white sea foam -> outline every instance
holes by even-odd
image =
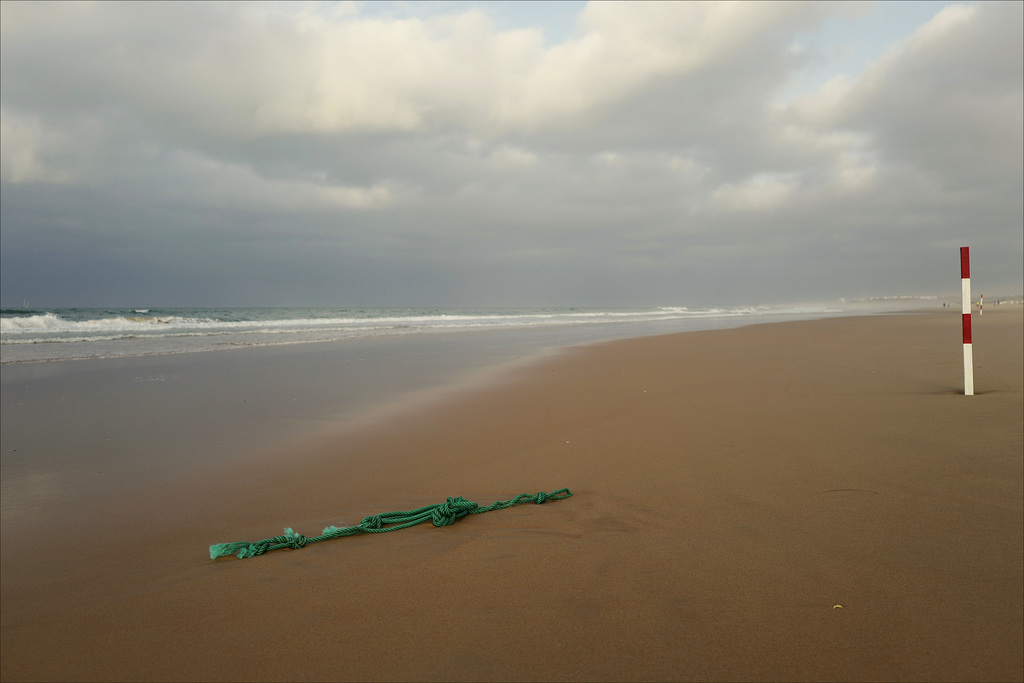
[[[609,321],[645,321],[686,317],[715,317],[755,314],[756,309],[710,309],[693,311],[683,308],[660,308],[656,309],[622,311],[608,310],[582,311],[476,313],[440,313],[346,317],[300,318],[271,318],[244,320],[219,320],[207,317],[140,315],[103,317],[71,320],[54,313],[26,316],[0,318],[0,329],[7,343],[17,343],[17,337],[23,337],[25,341],[46,341],[78,340],[81,335],[95,334],[97,339],[107,339],[119,332],[126,336],[141,334],[168,336],[186,334],[213,334],[229,332],[271,333],[313,329],[327,330],[331,329],[366,330],[413,326],[426,329],[433,328],[519,327],[537,325],[595,323]],[[46,337],[36,339],[42,332]]]
[[[816,317],[841,313],[844,309],[836,305],[801,305],[689,308],[682,305],[632,309],[276,309],[161,309],[150,307],[115,309],[55,309],[43,311],[5,310],[0,314],[0,363],[171,353],[387,336],[496,329],[533,329],[562,326],[578,329],[628,325],[639,334],[641,330],[666,331],[712,326],[715,319],[739,321],[770,317]]]
[[[55,313],[47,313],[39,315],[12,317],[0,317],[0,334],[15,336],[30,336],[40,333],[58,334],[63,333],[75,334],[124,332],[128,333],[139,330],[141,326],[166,325],[178,329],[216,325],[218,321],[184,318],[173,316],[164,317],[148,316],[121,316],[80,320],[68,320]]]
[[[0,317],[0,334],[12,334],[25,333],[43,330],[55,330],[62,327],[64,322],[60,317],[52,313],[44,313],[46,314],[20,317]]]

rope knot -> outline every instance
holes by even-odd
[[[270,540],[273,544],[277,544],[294,549],[299,549],[305,546],[307,541],[306,537],[299,533],[294,532],[293,528],[285,528],[283,535],[276,536]]]
[[[358,526],[367,529],[380,529],[383,523],[380,515],[372,515],[364,518]]]
[[[537,493],[535,503],[540,504],[544,503],[548,499],[548,494],[542,491]]]
[[[307,538],[302,534],[295,532],[289,528],[288,530],[290,538],[289,543],[289,547],[293,549],[299,549],[305,546],[307,542]]]
[[[450,525],[479,507],[477,503],[465,500],[463,497],[449,497],[446,502],[438,505],[431,511],[432,522],[435,526],[440,527]]]
[[[260,555],[266,552],[271,544],[271,539],[265,539],[263,540],[249,544],[245,547],[239,549],[237,555],[238,558],[243,559]]]

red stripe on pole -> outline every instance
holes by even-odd
[[[973,363],[973,350],[971,326],[971,296],[970,291],[971,287],[969,257],[969,248],[965,246],[961,248],[962,317],[963,333],[964,377],[964,395],[974,395]]]

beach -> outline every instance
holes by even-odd
[[[1019,304],[987,309],[973,321],[976,396],[964,397],[959,311],[834,318],[622,339],[568,348],[486,372],[443,392],[425,390],[342,419],[317,411],[318,397],[297,395],[292,414],[212,403],[184,405],[164,416],[175,432],[196,423],[191,454],[164,452],[168,438],[124,430],[134,447],[181,459],[174,467],[144,461],[98,476],[104,437],[71,415],[64,433],[34,433],[29,423],[5,449],[52,451],[54,465],[91,473],[48,497],[44,475],[33,493],[5,490],[3,531],[0,633],[0,677],[4,680],[352,680],[546,680],[1011,681],[1024,679],[1024,317]],[[329,525],[354,525],[369,515],[430,505],[458,495],[482,504],[568,487],[573,497],[467,516],[454,524],[348,537],[246,559],[208,559],[211,543],[267,539],[288,527],[312,537]],[[293,388],[288,377],[268,371],[249,390],[281,397]],[[150,377],[131,391],[155,391],[165,373],[138,365],[131,376]],[[248,437],[232,428],[249,422],[277,427]],[[173,362],[210,363],[218,352]],[[61,411],[54,394],[39,402]]]

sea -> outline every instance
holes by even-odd
[[[883,299],[806,304],[703,307],[669,306],[630,308],[245,308],[10,308],[0,310],[0,364],[125,357],[199,352],[280,345],[332,342],[416,335],[473,333],[487,331],[548,331],[571,343],[607,338],[742,325],[775,320],[787,320],[934,307],[937,300],[926,297],[891,297]]]

